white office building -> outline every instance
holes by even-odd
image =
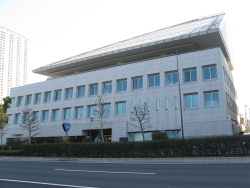
[[[28,50],[29,40],[23,36],[17,33],[5,28],[0,26],[0,103],[3,103],[2,99],[10,95],[10,88],[19,86],[27,84],[27,80],[28,58]]]
[[[104,108],[109,110],[105,117],[104,133],[106,141],[118,141],[122,137],[137,141],[142,140],[140,130],[132,126],[130,119],[133,106],[146,103],[150,112],[150,121],[151,127],[145,130],[146,139],[151,139],[151,133],[158,131],[164,131],[169,137],[182,138],[221,135],[230,135],[238,133],[233,122],[238,121],[236,94],[232,73],[233,67],[232,56],[223,13],[211,16],[200,18],[142,35],[56,62],[39,68],[32,71],[53,78],[46,81],[19,87],[12,88],[10,96],[12,103],[8,110],[10,131],[5,135],[5,139],[27,137],[28,133],[19,126],[22,111],[26,105],[33,110],[41,126],[41,134],[36,137],[40,139],[64,137],[65,133],[62,127],[62,123],[71,123],[71,128],[68,134],[71,141],[80,141],[86,137],[90,136],[94,137],[99,134],[97,130],[99,126],[95,117],[95,102],[100,94],[105,102]]]

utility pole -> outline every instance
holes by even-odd
[[[181,125],[182,135],[182,139],[184,139],[184,128],[183,121],[182,106],[182,100],[181,95],[182,97],[181,93],[180,82],[180,76],[179,65],[178,58],[177,47],[175,47],[176,55],[177,68],[178,78],[178,84],[179,94],[180,110]]]

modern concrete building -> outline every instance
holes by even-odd
[[[2,103],[2,99],[10,95],[10,88],[19,86],[27,84],[27,80],[28,58],[28,50],[29,40],[21,35],[17,33],[0,26],[0,103]]]
[[[71,140],[79,141],[91,135],[95,137],[99,127],[94,114],[97,95],[101,95],[105,102],[104,108],[108,110],[105,120],[104,132],[106,140],[117,141],[122,137],[126,137],[130,140],[143,140],[139,129],[131,126],[130,117],[133,106],[146,103],[150,113],[151,127],[145,130],[147,139],[151,138],[152,131],[164,131],[170,137],[194,137],[220,135],[230,135],[238,133],[234,123],[238,121],[235,89],[232,75],[233,65],[231,52],[223,13],[211,16],[200,18],[139,36],[113,44],[44,66],[37,69],[32,72],[52,77],[46,81],[11,89],[12,106],[8,110],[10,131],[4,138],[16,138],[27,137],[28,133],[19,127],[22,111],[26,105],[33,109],[35,115],[40,123],[41,133],[37,139],[64,137],[65,133],[62,127],[62,123],[71,123],[71,128],[68,134]]]

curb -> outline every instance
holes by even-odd
[[[165,163],[169,164],[174,163],[206,163],[210,164],[219,163],[250,163],[250,157],[198,157],[176,158],[81,158],[59,157],[24,157],[4,156],[0,156],[0,160],[5,160],[26,161],[45,161],[66,162],[75,162],[96,163]]]

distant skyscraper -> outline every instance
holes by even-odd
[[[0,103],[3,103],[2,99],[9,95],[10,93],[10,88],[27,84],[27,79],[28,57],[28,46],[29,40],[21,35],[17,33],[5,28],[0,26]]]

